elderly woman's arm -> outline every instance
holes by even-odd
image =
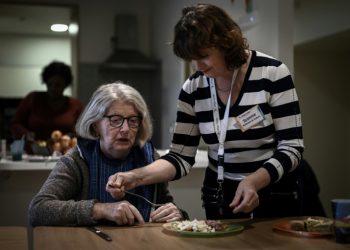
[[[32,226],[41,226],[45,225],[49,226],[54,225],[81,225],[94,224],[95,222],[92,218],[92,209],[96,201],[94,200],[85,200],[81,198],[84,194],[83,189],[84,181],[82,169],[77,164],[70,155],[65,155],[59,160],[40,190],[32,200],[29,206],[29,221]]]

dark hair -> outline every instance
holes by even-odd
[[[183,8],[182,12],[182,16],[174,28],[174,33],[173,50],[175,55],[187,61],[199,59],[204,57],[202,50],[213,47],[217,48],[223,52],[226,64],[229,69],[233,69],[239,67],[245,63],[247,59],[247,55],[245,51],[249,47],[246,40],[242,35],[241,29],[225,11],[213,5],[207,4],[199,4],[192,6]]]
[[[52,77],[56,75],[59,75],[63,77],[65,81],[66,85],[66,87],[72,83],[73,77],[72,75],[70,66],[69,66],[64,63],[56,61],[53,62],[46,66],[44,68],[41,75],[42,79],[43,82],[46,83]]]

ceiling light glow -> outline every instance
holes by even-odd
[[[79,30],[78,24],[76,23],[71,23],[69,26],[68,32],[73,35],[77,34]]]
[[[68,26],[65,24],[55,24],[51,25],[51,30],[55,32],[64,32],[68,30]]]

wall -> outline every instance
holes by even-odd
[[[298,46],[295,51],[295,68],[297,85],[301,103],[305,143],[306,147],[304,156],[313,168],[318,178],[321,189],[321,199],[324,207],[328,215],[331,216],[330,200],[334,198],[350,198],[349,193],[350,188],[349,181],[350,177],[349,166],[350,164],[348,155],[350,149],[348,141],[349,121],[349,115],[350,103],[348,95],[350,89],[348,85],[344,84],[347,80],[343,73],[348,69],[347,61],[350,54],[348,50],[347,56],[331,51],[307,50],[302,46]],[[335,61],[339,62],[333,67]]]
[[[166,148],[170,145],[170,136],[169,129],[174,122],[176,110],[176,99],[182,84],[185,79],[183,62],[175,57],[168,43],[172,40],[173,27],[180,16],[181,10],[183,6],[200,2],[200,1],[181,0],[177,1],[167,0],[150,0],[146,1],[140,0],[121,1],[103,0],[98,2],[90,0],[86,1],[80,0],[63,0],[59,3],[78,6],[80,27],[79,34],[79,51],[78,62],[88,64],[102,63],[111,53],[113,49],[110,40],[114,32],[114,18],[117,13],[129,13],[137,15],[140,26],[140,50],[147,55],[151,55],[162,61],[162,82],[161,92],[163,96],[162,108],[163,112],[161,133],[162,137],[161,147]],[[283,31],[291,30],[293,25],[290,21],[292,17],[292,0],[280,2],[276,0],[265,0],[263,4],[261,1],[253,1],[254,10],[259,11],[259,21],[257,25],[244,32],[252,49],[256,49],[282,60],[293,70],[292,45],[280,41],[292,40],[292,33]],[[245,14],[244,0],[236,1],[208,1],[225,9],[237,20]],[[84,82],[79,82],[77,93],[81,90],[85,93],[79,95],[89,96],[99,84],[84,86]],[[43,0],[42,2],[49,4],[58,4],[53,0]],[[25,0],[21,3],[34,2],[31,0]]]
[[[154,6],[152,18],[152,53],[163,62],[162,77],[162,92],[164,96],[163,108],[168,111],[163,115],[162,126],[162,132],[163,136],[162,145],[166,148],[170,144],[171,136],[168,129],[172,127],[175,120],[176,114],[176,102],[179,91],[185,79],[185,67],[183,61],[175,57],[169,44],[172,40],[173,36],[173,28],[180,17],[182,8],[189,5],[202,2],[198,1],[180,0],[176,1],[166,0],[162,1],[156,0],[151,0],[153,6]],[[259,13],[258,23],[253,27],[245,31],[244,34],[250,44],[250,48],[269,54],[282,60],[292,69],[293,67],[293,47],[292,43],[285,44],[281,38],[287,36],[287,40],[292,40],[293,33],[287,31],[293,30],[293,1],[264,0],[266,1],[254,1],[253,8]],[[244,1],[205,1],[208,3],[212,3],[225,9],[238,22],[245,12]],[[280,22],[285,19],[286,21]]]
[[[295,0],[295,29],[294,44],[297,45],[324,37],[328,35],[350,29],[350,17],[349,19],[350,2],[346,0]]]
[[[147,54],[149,53],[150,42],[149,33],[150,35],[149,18],[150,9],[149,0],[130,0],[126,1],[120,0],[102,0],[98,1],[90,0],[62,0],[58,2],[57,0],[41,0],[40,3],[58,5],[65,5],[78,7],[79,11],[79,62],[90,63],[102,62],[112,53],[112,44],[110,43],[110,39],[113,35],[114,31],[114,18],[117,13],[124,13],[135,14],[138,18],[140,26],[140,50]],[[10,3],[16,2],[25,3],[36,3],[39,1],[27,0],[14,0]]]
[[[69,38],[64,38],[37,36],[34,36],[8,35],[0,35],[0,61],[0,97],[23,97],[31,91],[34,90],[46,90],[46,86],[42,83],[41,76],[42,68],[53,60],[58,60],[71,65],[71,43]],[[72,94],[72,89],[70,87],[65,90],[65,94],[70,95]]]
[[[113,47],[110,40],[114,33],[114,18],[116,14],[121,13],[135,14],[138,18],[140,35],[139,50],[148,55],[150,54],[150,29],[149,20],[150,6],[148,0],[138,0],[118,1],[108,0],[96,1],[90,0],[86,1],[82,0],[78,1],[67,1],[64,2],[76,2],[79,4],[80,12],[80,62],[89,63],[101,63],[112,53]]]
[[[350,6],[350,1],[305,0],[297,2],[295,13],[295,46],[295,79],[301,105],[305,143],[306,146],[304,156],[313,168],[318,179],[321,190],[320,197],[328,216],[331,216],[330,200],[334,198],[350,198],[350,172],[349,168],[350,164],[349,152],[350,146],[348,142],[350,133],[349,120],[350,107],[348,78],[345,72],[348,72],[350,51],[349,47],[350,39],[350,19],[348,13]]]
[[[16,60],[17,69],[23,70],[25,75],[17,80],[20,82],[26,82],[24,78],[33,83],[20,88],[11,89],[12,87],[1,85],[7,90],[0,95],[10,95],[23,96],[30,89],[42,89],[36,73],[40,71],[43,65],[55,58],[70,64],[77,63],[79,68],[79,63],[102,63],[112,52],[113,48],[111,39],[114,34],[114,19],[116,14],[121,13],[126,13],[135,14],[138,18],[140,35],[139,49],[146,54],[149,54],[149,33],[149,5],[147,0],[141,0],[119,1],[107,0],[95,1],[89,0],[85,1],[81,0],[63,0],[58,3],[54,0],[42,0],[41,4],[78,7],[79,11],[79,25],[80,23],[78,46],[78,58],[72,58],[70,53],[75,49],[74,44],[70,44],[63,52],[61,43],[62,39],[51,37],[51,43],[58,43],[48,51],[44,48],[49,48],[47,42],[48,38],[36,36],[28,39],[37,39],[36,46],[32,46],[29,51],[36,52],[36,58],[33,52],[24,59],[30,63],[29,66],[33,71],[28,72],[28,63],[25,68]],[[7,61],[4,65],[2,58],[8,59],[17,57],[4,57],[2,52],[7,52],[4,45],[0,51],[0,70],[3,65],[6,75],[12,75],[11,72],[15,67]],[[9,3],[37,3],[37,1],[28,0],[18,1],[9,1]],[[65,93],[76,95],[79,87],[74,86],[74,90],[69,90]],[[96,86],[90,87],[84,91],[91,93],[95,90]],[[13,50],[18,54],[26,47],[22,44],[19,50]],[[75,79],[79,79],[79,73],[75,73]],[[2,79],[6,80],[1,76],[0,83],[3,83]],[[75,72],[80,70],[74,68]],[[43,57],[47,60],[42,61]],[[39,52],[36,48],[40,48]],[[8,69],[10,65],[12,69]]]

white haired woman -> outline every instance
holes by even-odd
[[[105,189],[109,176],[115,173],[130,170],[144,166],[152,162],[159,157],[150,140],[152,133],[152,127],[149,110],[144,100],[138,91],[132,87],[121,82],[101,85],[94,93],[76,125],[76,131],[79,136],[77,145],[59,159],[55,167],[38,193],[31,202],[29,208],[29,219],[32,226],[49,225],[80,225],[99,224],[130,225],[147,221],[158,222],[166,222],[188,218],[186,213],[175,206],[172,197],[167,188],[167,183],[141,186],[129,191],[143,196],[152,201],[165,204],[153,210],[152,205],[134,195],[127,195],[122,199],[114,199]]]

